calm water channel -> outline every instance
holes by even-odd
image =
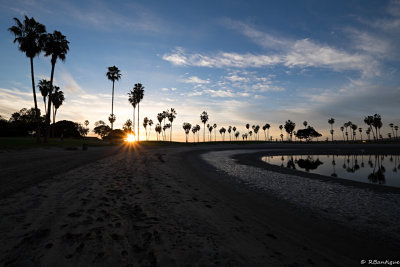
[[[266,156],[262,157],[262,160],[268,163],[292,169],[329,176],[352,180],[367,183],[369,183],[400,187],[400,155],[280,155],[276,156]]]

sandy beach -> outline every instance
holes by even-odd
[[[351,224],[345,225],[315,212],[274,195],[253,188],[235,180],[232,174],[217,168],[202,158],[205,152],[239,149],[295,149],[301,146],[289,145],[268,144],[256,145],[148,146],[92,148],[87,151],[69,151],[58,149],[19,151],[1,151],[0,156],[1,173],[0,185],[0,266],[248,266],[359,266],[361,260],[399,260],[398,249],[400,242],[396,236],[389,239],[380,238],[376,233],[361,231]],[[236,162],[262,170],[266,166],[255,163],[259,155],[253,153]],[[381,192],[356,183],[344,183],[340,186],[371,190],[378,194],[389,193],[397,199],[400,193],[395,189]],[[375,151],[399,151],[398,147],[369,147],[364,145],[360,148]],[[335,149],[361,149],[357,146],[335,146]],[[315,150],[315,146],[302,145],[301,148]],[[319,145],[319,149],[323,151],[333,146]],[[393,225],[385,225],[391,229],[400,230]]]

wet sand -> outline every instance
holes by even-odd
[[[229,176],[201,160],[201,154],[211,150],[259,148],[276,149],[294,147],[277,145],[210,145],[198,146],[136,147],[132,149],[107,149],[96,151],[57,151],[36,151],[29,155],[21,151],[0,153],[0,165],[6,168],[0,180],[0,265],[11,266],[204,266],[220,265],[225,266],[358,266],[361,259],[385,259],[398,260],[398,246],[392,242],[384,242],[366,234],[303,211],[294,205],[262,192],[258,192],[236,182]],[[40,154],[43,160],[33,161]]]

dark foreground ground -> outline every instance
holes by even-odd
[[[256,192],[234,182],[229,176],[217,171],[200,159],[199,154],[209,150],[255,148],[280,149],[299,149],[299,145],[268,144],[247,146],[239,145],[183,146],[145,147],[141,146],[97,148],[86,151],[69,151],[54,149],[6,152],[0,153],[0,265],[11,266],[208,266],[216,265],[227,266],[358,266],[362,259],[399,260],[397,240],[387,241],[376,239],[373,234],[367,235],[309,214],[292,205],[261,192]],[[368,146],[362,145],[362,149],[378,151],[400,151],[398,146],[372,145]],[[333,148],[328,145],[301,145],[302,149],[321,151]],[[347,149],[358,150],[358,146],[335,145],[335,149]]]

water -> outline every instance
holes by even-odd
[[[261,159],[268,163],[297,170],[329,176],[352,180],[366,183],[379,184],[397,187],[400,187],[400,155],[280,155],[276,156],[265,156]]]

